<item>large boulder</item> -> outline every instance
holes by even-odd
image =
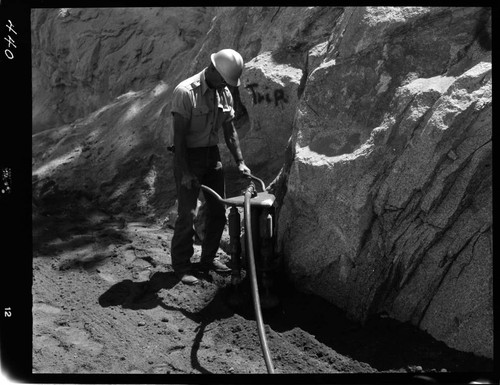
[[[491,47],[489,10],[474,8],[368,8],[348,8],[329,43],[330,48],[322,63],[309,77],[295,116],[292,161],[288,162],[289,178],[279,220],[279,237],[288,272],[298,287],[320,295],[344,309],[352,318],[363,321],[370,315],[384,312],[397,319],[413,323],[454,348],[492,357],[493,321],[492,317],[491,112]]]
[[[241,143],[242,151],[253,163],[261,174],[267,176],[272,175],[280,169],[284,162],[285,149],[292,132],[293,119],[299,98],[298,90],[303,73],[302,69],[285,64],[276,63],[270,52],[264,52],[247,63],[242,78],[242,84],[246,91],[240,93],[242,102],[245,106],[249,116],[250,126]]]

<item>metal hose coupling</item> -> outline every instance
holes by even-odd
[[[246,188],[245,193],[249,192],[251,197],[252,198],[258,195],[257,192],[255,184],[253,181],[254,180],[250,180],[248,187]],[[244,193],[243,195],[245,195]]]

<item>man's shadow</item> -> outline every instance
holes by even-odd
[[[194,313],[182,308],[168,305],[158,296],[158,292],[163,289],[170,290],[180,282],[179,278],[172,272],[156,272],[150,277],[149,281],[135,282],[129,279],[124,280],[114,285],[99,297],[98,302],[102,307],[119,306],[129,309],[136,310],[152,309],[158,306],[162,307],[167,310],[180,312],[186,317],[200,325],[195,329],[197,333],[194,339],[190,354],[192,367],[205,374],[213,374],[201,365],[198,359],[197,354],[205,331],[208,325],[217,320],[230,317],[234,315],[234,311],[226,305],[228,296],[230,295],[230,288],[219,288],[213,299],[202,309]]]

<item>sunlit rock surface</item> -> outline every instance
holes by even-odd
[[[357,23],[346,22],[343,38],[337,36],[330,55],[310,76],[297,110],[294,137],[294,160],[289,166],[289,180],[280,218],[280,237],[289,273],[298,285],[323,296],[343,308],[354,318],[364,320],[369,314],[385,312],[401,321],[409,321],[456,348],[492,357],[493,320],[492,315],[491,88],[491,46],[481,33],[483,11],[476,9],[434,9],[409,12],[373,9],[346,10],[345,16]]]

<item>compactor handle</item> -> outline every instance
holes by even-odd
[[[204,185],[201,185],[201,188],[206,191],[213,195],[216,199],[222,203],[230,204],[228,202],[223,198],[215,191],[209,187]]]
[[[257,181],[261,184],[262,190],[263,192],[266,191],[266,187],[264,181],[257,177],[250,174],[247,174],[249,177]]]
[[[242,206],[244,202],[235,202],[234,198],[225,199],[221,197],[218,193],[209,187],[201,184],[201,188],[212,195],[220,202],[224,204],[232,206],[236,204]],[[257,178],[257,177],[250,174],[246,174],[251,178],[254,179],[261,184],[263,193],[264,192],[266,192],[266,185],[262,179]]]

